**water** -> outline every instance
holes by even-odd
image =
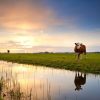
[[[14,63],[2,61],[0,61],[0,92],[1,98],[3,98],[5,100],[100,100],[100,75],[89,74],[77,72],[70,71],[66,70],[50,68],[40,66],[36,66],[21,64]],[[82,73],[82,77],[81,75]]]

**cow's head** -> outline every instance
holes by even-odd
[[[79,49],[81,47],[81,43],[75,43],[76,48]]]

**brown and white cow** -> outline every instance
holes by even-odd
[[[80,43],[75,43],[75,47],[74,50],[76,54],[77,52],[77,55],[78,59],[77,57],[78,61],[80,59],[80,55],[83,54],[87,55],[86,54],[86,46],[84,44]]]

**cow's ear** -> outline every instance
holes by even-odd
[[[77,43],[74,44],[77,45]]]

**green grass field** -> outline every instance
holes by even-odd
[[[0,60],[2,60],[14,62],[26,64],[29,64],[38,65],[51,67],[58,68],[59,68],[71,70],[77,71],[75,70],[79,71],[93,73],[99,73],[100,75],[100,53],[91,53],[87,54],[86,58],[85,60],[84,56],[82,57],[84,58],[79,61],[76,60],[75,55],[76,54],[69,53],[71,54],[64,53],[66,54],[55,54],[57,53],[53,54],[54,53],[48,54],[15,54],[17,53],[13,54],[1,53],[0,56]]]

